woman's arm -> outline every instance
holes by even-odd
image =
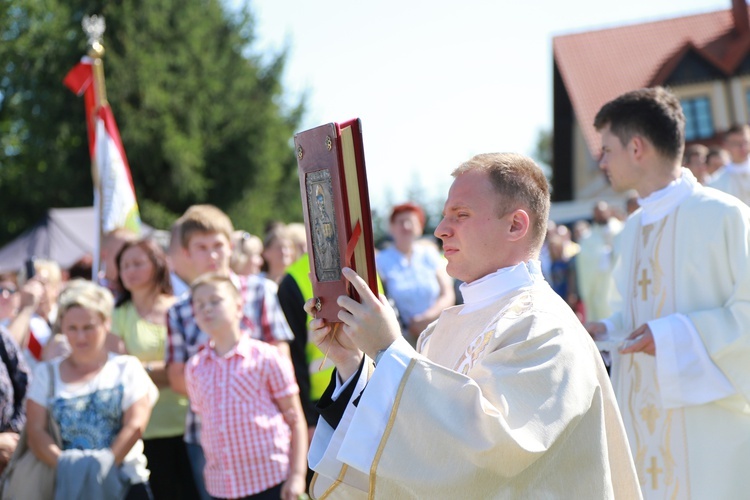
[[[436,268],[436,277],[440,288],[440,292],[434,303],[425,311],[421,314],[415,316],[409,326],[409,332],[413,335],[418,336],[431,323],[438,318],[443,311],[447,308],[455,305],[455,293],[453,285],[453,280],[447,273],[445,265]]]
[[[283,397],[275,401],[291,430],[290,463],[289,475],[282,488],[281,500],[295,500],[305,492],[306,485],[308,440],[306,422],[298,394],[291,396]]]
[[[62,452],[48,432],[47,425],[47,414],[48,410],[32,400],[27,400],[27,434],[28,444],[32,451],[38,459],[53,468],[56,467],[58,459]]]
[[[9,432],[0,432],[0,472],[3,471],[9,462],[17,446],[20,434],[10,431]]]
[[[163,361],[155,361],[143,362],[143,367],[150,377],[159,390],[166,387],[170,387],[170,385],[165,362]]]
[[[110,447],[114,455],[116,465],[120,465],[133,446],[141,437],[149,421],[152,406],[148,394],[146,394],[130,406],[125,412],[123,416],[123,424],[122,428],[113,441]]]

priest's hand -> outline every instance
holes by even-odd
[[[588,322],[583,325],[587,331],[591,336],[595,340],[599,340],[601,336],[605,335],[607,333],[607,329],[606,325],[602,322]]]
[[[618,351],[622,354],[629,354],[639,352],[655,356],[655,348],[656,348],[653,335],[648,324],[643,324],[629,335],[620,347]]]
[[[352,285],[360,296],[361,303],[347,296],[340,296],[337,300],[338,305],[343,307],[338,316],[344,325],[342,330],[358,347],[372,359],[376,359],[377,353],[388,348],[392,343],[402,335],[396,313],[383,295],[376,297],[362,278],[350,268],[343,268],[342,272],[344,276]]]
[[[309,339],[316,344],[319,348],[336,366],[339,375],[342,380],[346,380],[358,370],[363,354],[357,347],[343,332],[340,323],[330,324],[322,318],[312,319],[309,325]],[[304,305],[304,310],[311,316],[315,316],[315,310],[316,298],[307,301]]]

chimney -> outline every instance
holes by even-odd
[[[740,36],[744,36],[750,34],[750,22],[748,16],[748,12],[746,0],[732,0],[732,12],[735,32]]]

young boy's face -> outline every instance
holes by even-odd
[[[242,305],[237,295],[229,289],[230,284],[211,283],[198,286],[193,292],[192,297],[193,312],[198,326],[212,337],[215,333],[228,332],[237,327],[242,314]]]
[[[231,253],[231,246],[229,240],[224,234],[218,233],[197,233],[191,236],[186,249],[186,253],[194,268],[196,276],[210,272],[214,272],[228,276],[230,268],[229,264]]]

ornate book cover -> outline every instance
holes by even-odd
[[[342,267],[351,267],[367,282],[371,290],[377,295],[377,279],[375,267],[373,234],[360,121],[356,119],[341,123],[331,123],[295,134],[295,144],[305,225],[307,233],[308,256],[310,260],[310,276],[315,297],[319,299],[317,318],[321,317],[330,322],[339,322],[337,315],[340,308],[336,303],[337,296],[347,295],[358,298],[341,273]]]

